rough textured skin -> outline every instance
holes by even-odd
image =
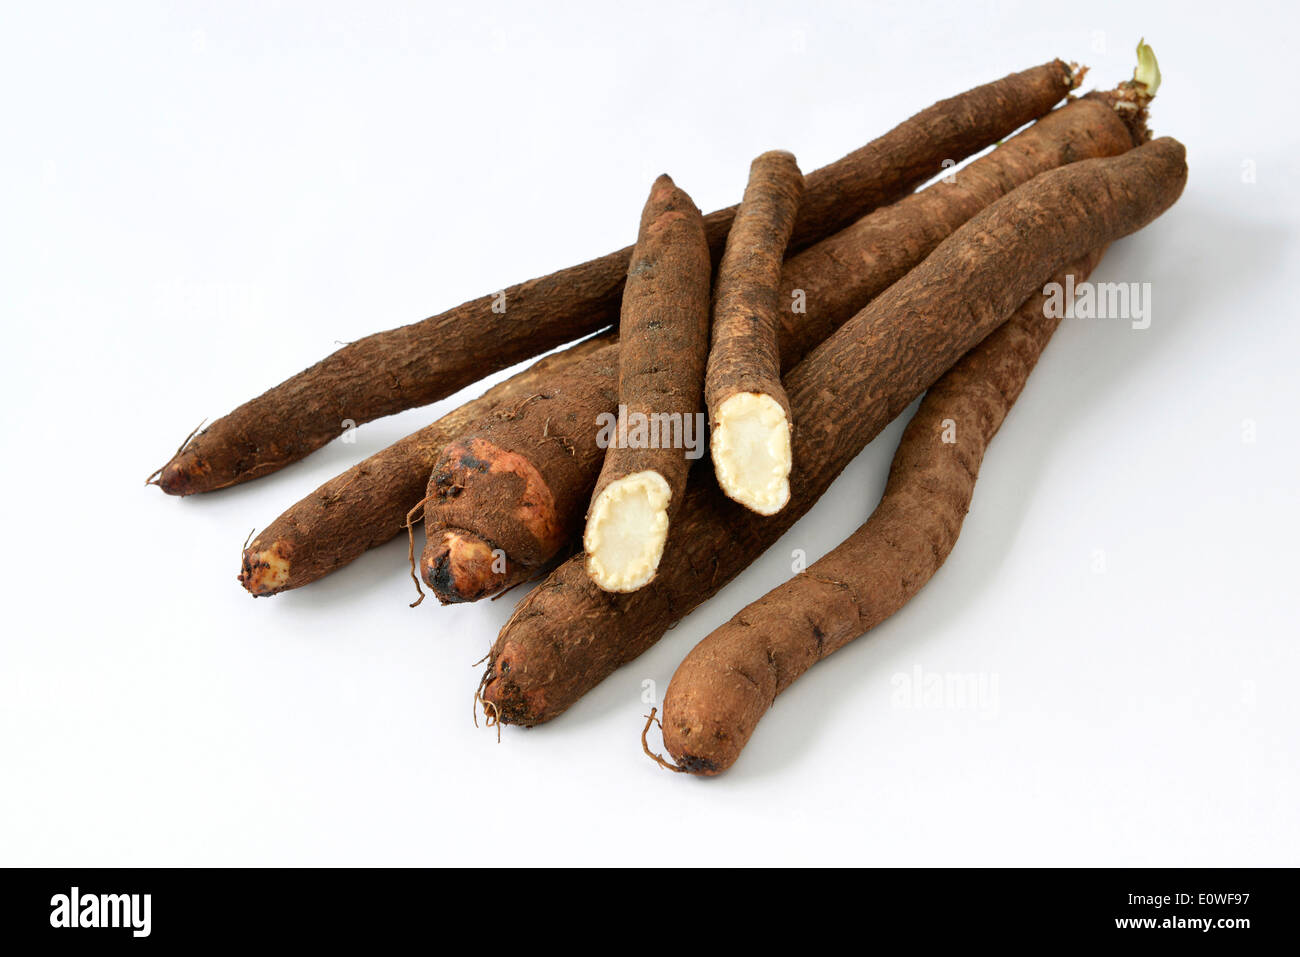
[[[421,561],[421,575],[443,603],[472,600],[492,594],[536,574],[575,534],[606,452],[598,446],[594,417],[579,417],[580,410],[617,408],[618,344],[608,344],[568,368],[554,372],[522,402],[500,408],[442,451],[431,472],[420,477],[428,481],[425,523],[427,542]],[[481,548],[500,549],[508,560],[477,574],[454,574],[455,569],[470,567],[470,562],[455,553],[462,547],[478,553]]]
[[[657,178],[643,212],[622,302],[619,335],[619,405],[626,407],[628,417],[668,415],[684,423],[702,410],[705,369],[709,350],[710,289],[713,270],[701,215],[689,196],[666,175]],[[609,444],[593,493],[593,499],[609,484],[637,472],[655,471],[667,481],[670,491],[668,511],[669,522],[680,507],[691,463],[684,447],[636,448],[617,441]]]
[[[749,182],[718,269],[713,315],[712,342],[706,373],[705,398],[711,425],[716,425],[716,409],[726,399],[737,392],[751,392],[769,395],[781,405],[790,422],[789,404],[780,381],[781,364],[777,348],[778,313],[791,300],[779,298],[782,265],[803,190],[803,178],[792,154],[778,150],[760,155],[751,165]]]
[[[530,726],[556,717],[617,668],[653,645],[671,626],[724,585],[799,519],[871,438],[952,365],[1004,321],[1048,278],[1093,250],[1142,227],[1168,208],[1180,195],[1186,179],[1185,149],[1175,140],[1162,137],[1116,158],[1084,161],[1045,173],[994,203],[948,238],[925,260],[817,348],[783,380],[797,422],[793,455],[802,464],[793,474],[790,504],[773,517],[758,517],[721,495],[709,471],[700,469],[673,528],[658,578],[630,596],[603,593],[588,581],[580,555],[564,563],[524,599],[493,645],[481,695],[485,706],[499,721]]]
[[[436,401],[486,375],[617,322],[620,297],[631,253],[631,247],[503,290],[505,312],[496,293],[470,301],[426,320],[361,338],[212,423],[189,442],[160,471],[157,483],[168,494],[185,495],[214,490],[268,474],[309,454],[342,432],[345,419],[360,423]],[[871,209],[898,199],[941,170],[944,160],[960,160],[1050,110],[1077,82],[1070,66],[1058,60],[1010,76],[933,105],[868,145],[809,175],[806,196],[795,232],[795,245],[805,245],[835,232]],[[733,207],[713,213],[705,220],[711,251],[720,256],[735,211]]]
[[[818,562],[750,605],[701,641],[677,667],[664,698],[662,725],[665,746],[680,767],[697,774],[714,775],[732,766],[774,699],[810,667],[898,611],[935,574],[951,552],[969,508],[983,455],[1060,321],[1044,314],[1047,297],[1040,291],[933,385],[906,429],[894,457],[884,495],[867,522]],[[1100,249],[1053,279],[1063,285],[1069,272],[1078,283],[1086,279],[1102,255]]]
[[[994,201],[1040,173],[1084,159],[1115,156],[1149,139],[1144,108],[1117,110],[1118,91],[1090,93],[1059,108],[949,177],[867,216],[789,261],[782,285],[780,318],[783,323],[779,344],[783,365],[788,370],[787,352],[800,356],[811,346],[823,341],[867,302],[893,284],[957,228]],[[805,291],[808,307],[807,316],[791,312],[790,305],[796,289]]]
[[[779,356],[783,372],[789,371],[806,353],[928,255],[945,237],[985,206],[1040,173],[1080,159],[1119,155],[1146,138],[1143,116],[1129,110],[1130,128],[1111,107],[1110,94],[1097,94],[1073,101],[1042,119],[958,173],[955,182],[941,182],[863,218],[853,226],[786,261],[781,278]],[[582,389],[553,389],[530,409],[531,416],[503,430],[491,423],[486,431],[501,448],[532,458],[548,481],[555,502],[580,501],[583,506],[556,518],[576,538],[602,462],[592,431],[570,436],[575,452],[559,472],[543,465],[554,455],[546,421],[595,422],[597,415],[616,410],[616,359],[609,366],[603,388],[587,381]],[[466,476],[462,497],[454,517],[444,514],[434,478],[430,483],[426,520],[496,544],[506,550],[508,571],[497,578],[497,592],[537,574],[555,555],[543,555],[540,565],[519,556],[539,554],[533,544],[508,542],[497,524],[500,505],[509,501],[508,493],[488,484],[491,476]],[[494,594],[475,583],[469,592],[439,594],[447,602]],[[441,560],[445,544],[431,537],[433,552],[426,551],[426,570]],[[806,294],[806,310],[793,311],[796,290]],[[467,507],[471,501],[494,504],[477,508]],[[559,482],[573,482],[573,488],[560,488]]]
[[[897,200],[943,170],[945,160],[961,161],[1049,111],[1080,83],[1082,73],[1059,59],[934,103],[882,136],[836,162],[806,175],[804,192],[790,245],[794,249],[802,248],[850,224],[870,210]],[[721,253],[737,207],[706,216],[706,227],[715,256]]]
[[[550,378],[609,345],[612,338],[609,334],[582,342],[541,360],[425,427],[363,461],[323,485],[279,516],[244,551],[239,581],[255,596],[265,596],[305,585],[353,561],[365,551],[395,537],[402,529],[408,513],[422,498],[429,472],[445,445],[500,405],[508,406],[535,394]],[[272,573],[287,562],[287,576]]]

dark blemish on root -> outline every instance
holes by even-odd
[[[696,774],[705,774],[709,775],[716,774],[720,769],[716,762],[709,759],[688,754],[676,758],[678,766],[688,772]]]
[[[491,467],[491,463],[473,454],[472,452],[466,451],[458,460],[459,466],[465,469],[482,473],[489,471]]]
[[[482,696],[485,706],[490,706],[496,719],[501,723],[527,727],[531,727],[538,723],[538,719],[530,706],[526,696],[518,686],[498,674],[486,683]]]
[[[430,566],[426,566],[426,582],[435,593],[442,605],[466,602],[466,598],[460,595],[454,578],[449,554],[444,552],[438,556]]]

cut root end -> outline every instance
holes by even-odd
[[[672,492],[667,480],[657,471],[650,470],[631,474],[609,483],[592,504],[584,536],[588,573],[594,583],[603,590],[611,592],[633,592],[649,583],[657,571],[668,532],[668,509]]]
[[[422,574],[425,582],[443,604],[470,602],[496,595],[516,582],[512,564],[502,550],[496,549],[474,533],[459,528],[443,528],[431,534],[422,559]]]
[[[241,569],[238,579],[245,589],[255,597],[264,597],[276,594],[287,587],[290,573],[292,548],[286,542],[274,542],[268,547],[262,547],[259,542],[255,542],[243,551]]]
[[[718,483],[728,497],[761,515],[774,515],[785,506],[790,496],[789,478],[791,470],[791,426],[783,406],[770,395],[742,391],[729,397],[717,407],[711,441],[711,454]]]

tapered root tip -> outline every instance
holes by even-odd
[[[666,700],[662,726],[664,747],[681,770],[700,776],[715,776],[730,768],[736,761],[748,736],[738,738],[735,724],[691,714],[692,708],[681,709],[673,700]],[[716,702],[710,704],[716,709]]]
[[[157,479],[148,484],[156,484],[168,495],[184,496],[203,491],[199,484],[202,474],[199,463],[189,456],[182,455],[174,458],[155,474]]]
[[[244,550],[238,579],[245,589],[255,597],[271,596],[288,588],[291,563],[292,546],[285,542],[278,541],[265,548],[258,540]]]
[[[514,583],[511,563],[503,550],[494,548],[474,533],[459,528],[443,528],[430,537],[422,558],[422,577],[442,604],[470,602],[495,595]]]
[[[687,753],[683,753],[679,755],[672,755],[674,762],[680,770],[701,776],[715,776],[727,769],[717,765],[707,758],[700,757]]]
[[[167,494],[182,496],[210,490],[211,486],[205,480],[210,467],[191,451],[191,443],[206,423],[206,419],[196,426],[177,449],[172,458],[160,469],[151,474],[146,483],[157,485]]]
[[[669,527],[668,508],[672,493],[668,482],[656,471],[650,470],[631,474],[609,483],[592,504],[584,535],[584,547],[587,554],[586,569],[592,581],[603,590],[611,592],[632,592],[648,584],[656,573],[663,551]]]
[[[664,197],[676,190],[676,186],[673,180],[669,174],[664,173],[657,176],[652,185],[651,193],[653,197]]]
[[[711,736],[704,733],[702,727],[688,721],[675,720],[668,716],[666,701],[665,715],[661,723],[663,743],[677,770],[701,776],[715,776],[728,768],[734,761],[734,756],[727,754],[725,747],[719,751],[718,745],[725,743],[725,734],[718,740],[708,740]],[[700,753],[701,749],[714,752],[711,757]]]
[[[500,723],[528,727],[541,723],[551,716],[547,713],[545,689],[525,691],[514,678],[518,665],[518,651],[508,640],[492,662],[479,696],[485,714]]]
[[[771,395],[743,391],[730,396],[717,407],[711,439],[711,454],[718,483],[728,497],[756,513],[766,516],[779,512],[790,499],[789,477],[791,470],[791,426],[784,409]]]

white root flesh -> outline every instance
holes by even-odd
[[[741,392],[730,396],[719,405],[711,438],[711,455],[719,485],[728,497],[761,515],[774,515],[785,506],[790,496],[789,478],[791,470],[791,426],[781,405],[768,394]]]
[[[617,479],[606,486],[594,502],[590,511],[584,535],[588,574],[601,589],[612,592],[632,592],[653,580],[662,556],[669,526],[668,513],[671,491],[669,484],[657,471],[642,471]]]

